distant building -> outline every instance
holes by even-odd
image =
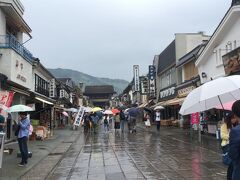
[[[89,101],[89,103],[95,106],[103,107],[110,106],[110,102],[113,95],[114,93],[115,95],[114,88],[114,87],[110,85],[101,85],[99,86],[86,86],[85,88],[84,95],[88,97]]]

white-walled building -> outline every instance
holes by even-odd
[[[216,78],[227,75],[236,74],[239,70],[239,65],[238,61],[239,57],[239,51],[236,49],[240,47],[240,30],[239,32],[240,24],[240,5],[233,5],[228,11],[216,29],[208,43],[196,62],[201,80],[201,83],[204,83]]]
[[[25,34],[31,38],[31,29],[28,25],[23,18],[24,8],[19,0],[2,0],[0,3],[0,99],[5,99],[0,103],[7,106],[18,104],[26,104],[27,99],[30,98],[30,93],[28,90],[32,88],[32,54],[22,45],[23,41],[23,35]],[[10,118],[7,118],[7,139],[10,139],[14,136],[12,132],[12,122]],[[17,119],[17,114],[12,114],[12,119]]]

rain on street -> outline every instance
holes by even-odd
[[[155,132],[154,130],[147,132],[140,128],[136,134],[118,133],[113,130],[108,133],[101,131],[96,134],[90,134],[80,135],[61,161],[47,179],[93,179],[106,180],[129,179],[154,179],[177,180],[185,179],[198,180],[209,180],[214,179],[218,180],[225,179],[226,173],[226,168],[222,165],[221,158],[216,140],[208,139],[203,139],[203,143],[199,146],[189,138],[189,134],[175,129],[162,128],[160,133]]]

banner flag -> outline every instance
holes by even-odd
[[[80,126],[81,121],[82,121],[85,110],[85,109],[82,105],[79,109],[79,110],[75,118],[74,126],[75,125],[76,126]]]

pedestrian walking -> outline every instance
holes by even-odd
[[[231,180],[233,168],[232,160],[229,157],[229,134],[232,128],[236,126],[237,125],[236,120],[234,117],[233,113],[230,111],[225,114],[225,117],[224,122],[221,126],[221,131],[220,129],[221,135],[221,140],[222,138],[221,146],[223,154],[223,163],[228,166],[227,175],[227,180]]]
[[[157,131],[160,131],[160,123],[161,117],[160,116],[161,114],[159,109],[157,109],[155,113],[155,120],[157,127]]]
[[[151,117],[149,113],[147,112],[144,117],[144,121],[146,129],[149,130],[151,126],[150,120],[151,118],[149,117]]]
[[[96,113],[94,113],[90,116],[91,118],[91,120],[93,128],[93,132],[96,133],[97,131],[98,126],[99,118]]]
[[[117,112],[114,118],[114,127],[116,133],[120,128],[120,114],[118,113]]]
[[[236,127],[232,128],[230,132],[229,143],[229,157],[231,158],[233,166],[232,180],[239,180],[240,178],[240,127],[239,123]],[[240,100],[237,100],[232,106],[232,111],[238,123],[240,122]]]
[[[120,112],[120,123],[121,131],[124,132],[125,121],[126,121],[125,115],[122,109]]]
[[[103,118],[103,121],[105,133],[109,131],[109,117],[106,113]]]
[[[27,116],[27,112],[19,112],[18,128],[18,132],[17,134],[19,147],[21,154],[22,159],[20,163],[17,165],[22,166],[23,166],[27,164],[28,156],[28,148],[27,144],[29,133],[30,125],[30,121]]]

